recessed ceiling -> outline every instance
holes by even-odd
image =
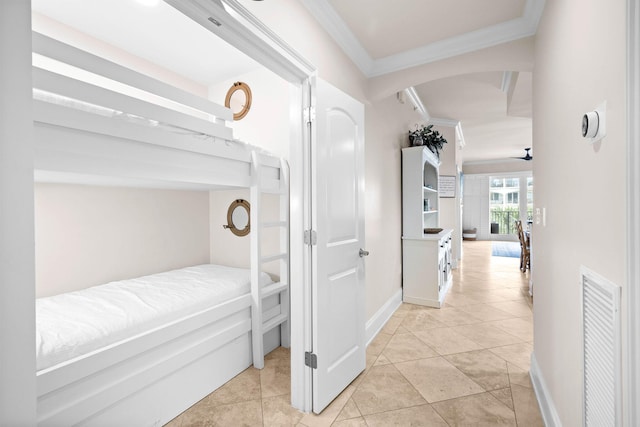
[[[259,68],[257,63],[169,5],[161,1],[154,7],[147,7],[133,0],[32,0],[32,10],[67,26],[153,63],[204,86],[209,86]]]
[[[351,30],[371,57],[377,59],[453,37],[495,25],[521,17],[524,12],[525,0],[405,0],[395,0],[391,3],[387,0],[327,0]]]
[[[430,116],[451,119],[461,122],[466,143],[462,153],[465,161],[505,160],[522,153],[525,147],[532,147],[531,121],[530,117],[515,117],[507,115],[508,103],[508,93],[502,90],[503,72],[486,72],[452,77],[438,80],[416,86],[416,91],[428,109]]]

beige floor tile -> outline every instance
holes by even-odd
[[[273,358],[275,359],[265,360],[265,367],[260,371],[260,377],[262,396],[264,398],[282,395],[289,394],[291,385],[290,366],[289,360],[280,358]]]
[[[235,377],[218,389],[209,395],[208,402],[211,406],[217,406],[259,399],[261,398],[261,391],[260,370],[250,367]]]
[[[300,422],[302,424],[307,427],[327,427],[332,425],[346,404],[353,395],[355,388],[354,386],[349,386],[337,397],[319,414],[310,413],[304,415]]]
[[[490,392],[490,393],[500,401],[512,410],[514,410],[514,406],[512,397],[511,388],[504,388],[506,389],[494,390]]]
[[[426,359],[396,364],[396,366],[403,375],[429,403],[445,400],[477,393],[484,392],[484,389],[468,377],[445,359],[441,357]]]
[[[372,341],[368,346],[366,350],[368,354],[372,354],[372,355],[376,356],[380,355],[393,335],[380,332]]]
[[[518,344],[510,345],[491,348],[490,351],[508,362],[528,371],[530,366],[531,354],[533,350],[533,346],[529,343],[520,343]]]
[[[397,329],[395,333],[397,334],[404,333],[410,333],[410,331],[406,328],[404,326],[400,325]]]
[[[384,356],[393,363],[395,363],[438,356],[436,352],[413,334],[409,333],[410,334],[397,334],[392,337],[388,343],[382,354]]]
[[[486,304],[477,304],[464,307],[460,307],[461,310],[466,312],[483,321],[493,321],[513,318],[513,315]]]
[[[381,332],[388,334],[394,334],[400,325],[403,320],[405,316],[395,316],[395,315],[390,318],[382,329]]]
[[[414,334],[415,336],[435,350],[438,354],[443,355],[465,352],[481,349],[483,347],[468,338],[456,332],[451,328],[437,328],[424,331],[416,332]]]
[[[474,324],[481,322],[482,320],[458,308],[452,307],[444,308],[433,312],[429,312],[428,315],[437,321],[442,323],[446,326],[452,327],[454,326]]]
[[[467,294],[463,292],[450,292],[446,297],[446,303],[453,307],[461,308],[462,307],[472,305],[476,305],[482,302],[471,295]]]
[[[484,426],[488,427],[493,426],[516,426],[516,419],[513,411],[489,393],[484,393],[476,395],[436,403],[431,406],[441,415],[450,426]]]
[[[265,356],[265,360],[278,359],[290,359],[290,348],[278,347]]]
[[[536,426],[544,426],[538,402],[533,389],[514,384],[512,387],[512,394],[516,417],[518,425],[535,427]]]
[[[384,365],[380,366],[374,366],[360,384],[353,395],[353,399],[361,413],[365,415],[413,406],[427,403],[424,399],[398,370],[394,365]]]
[[[274,427],[282,426],[283,427],[296,426],[305,414],[291,407],[291,400],[290,395],[282,395],[263,399],[262,402],[263,422],[265,426]]]
[[[225,426],[252,427],[262,425],[263,421],[262,416],[262,407],[260,399],[252,401],[237,403],[214,408],[213,412],[211,416],[216,426]]]
[[[208,398],[205,398],[195,404],[180,415],[181,423],[181,427],[212,427],[216,425],[213,419],[213,414],[214,408],[208,402]]]
[[[430,314],[432,310],[420,309],[414,309],[406,315],[400,326],[411,332],[421,331],[429,329],[448,326],[447,325],[433,318]],[[398,333],[401,331],[395,331]]]
[[[528,369],[524,369],[518,366],[508,362],[507,366],[509,373],[510,384],[512,385],[516,384],[522,386],[522,387],[533,388],[531,381],[530,374]]]
[[[529,342],[533,340],[533,322],[526,318],[511,318],[513,319],[508,319],[491,322],[487,323],[521,339],[522,341]]]
[[[484,348],[489,348],[514,344],[523,342],[522,340],[499,329],[494,326],[484,323],[454,327],[454,331],[472,340]]]
[[[182,423],[182,416],[178,416],[166,424],[164,424],[164,427],[181,427]]]
[[[360,417],[358,418],[349,419],[347,420],[337,421],[332,424],[332,427],[367,427],[367,425],[364,419],[365,418]]]
[[[509,377],[506,361],[487,350],[480,350],[471,352],[454,354],[445,357],[450,363],[482,387],[487,391],[497,390],[509,387]]]
[[[337,417],[335,421],[340,421],[354,418],[358,418],[362,416],[355,403],[351,397],[345,405],[342,410]]]
[[[409,408],[395,410],[377,414],[364,416],[368,427],[395,427],[418,426],[447,426],[447,424],[430,405],[426,404]]]
[[[384,354],[381,354],[375,361],[373,365],[373,366],[384,365],[392,363]]]
[[[512,314],[517,317],[523,317],[532,315],[531,309],[526,302],[522,301],[508,301],[506,302],[502,302],[490,303],[491,306],[501,310]]]

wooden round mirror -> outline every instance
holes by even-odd
[[[250,230],[250,206],[249,202],[243,199],[236,199],[230,205],[227,214],[227,224],[223,227],[229,229],[232,233],[238,236],[245,236],[249,234]]]
[[[234,120],[240,120],[246,116],[251,106],[252,98],[251,90],[247,84],[243,82],[235,82],[231,88],[227,92],[224,105],[232,110]]]

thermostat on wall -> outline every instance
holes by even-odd
[[[582,136],[589,139],[592,144],[600,140],[606,136],[606,100],[594,110],[584,114],[582,120]]]

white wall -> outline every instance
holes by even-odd
[[[365,259],[367,288],[366,299],[366,314],[368,319],[401,288],[402,276],[401,239],[402,231],[401,148],[408,146],[408,132],[418,118],[409,103],[400,104],[394,95],[386,98],[373,105],[368,105],[365,111],[365,230],[366,248],[371,254]]]
[[[209,262],[209,192],[100,187],[76,185],[35,184],[36,277],[36,296],[41,297],[79,289],[108,282]]]
[[[211,263],[226,265],[235,267],[250,268],[250,247],[251,235],[237,236],[227,229],[223,229],[223,225],[227,224],[227,214],[229,206],[235,199],[244,199],[249,201],[249,190],[244,189],[240,190],[211,191],[210,196],[210,259]],[[262,229],[262,239],[261,250],[264,257],[280,253],[279,246],[280,242],[279,235],[280,229],[276,227]],[[261,222],[273,222],[278,221],[279,205],[279,196],[267,194],[262,196],[261,203]],[[279,276],[279,262],[272,262],[264,265],[263,269],[275,279]],[[251,232],[257,229],[255,224],[251,224]]]
[[[625,72],[626,64],[625,1],[577,0],[557,0],[546,3],[536,40],[533,109],[535,208],[546,208],[546,226],[534,224],[532,234],[532,271],[534,299],[534,352],[541,375],[548,388],[548,397],[563,426],[582,425],[581,330],[581,311],[579,281],[579,269],[582,264],[624,288],[622,306],[626,306],[626,166]],[[608,104],[607,127],[609,135],[600,143],[591,146],[580,135],[581,116],[605,100]]]
[[[290,99],[289,94],[290,84],[267,69],[263,68],[238,76],[213,86],[209,87],[209,99],[224,106],[226,94],[234,82],[241,81],[247,83],[252,93],[252,105],[247,115],[243,119],[228,124],[233,130],[234,138],[252,145],[258,146],[280,157],[289,159],[290,117]]]
[[[30,1],[16,0],[0,1],[0,56],[3,60],[0,69],[0,150],[0,426],[33,426],[36,422],[35,342],[34,285],[33,188],[31,100],[31,58]]]

